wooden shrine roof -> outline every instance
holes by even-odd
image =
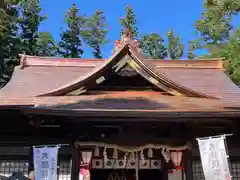
[[[223,71],[223,64],[222,60],[213,59],[205,60],[158,60],[148,59],[144,57],[130,44],[124,44],[121,48],[114,52],[110,58],[105,60],[91,59],[78,59],[38,57],[22,55],[21,65],[16,67],[8,84],[0,90],[0,106],[22,106],[27,105],[40,108],[43,107],[55,108],[90,109],[129,109],[169,111],[209,111],[226,110],[226,108],[236,108],[240,107],[240,89],[229,78]],[[175,96],[165,95],[158,92],[105,92],[95,95],[85,95],[67,96],[66,94],[79,88],[83,88],[87,90],[88,85],[95,81],[95,86],[99,77],[107,77],[109,69],[116,69],[120,66],[119,62],[125,55],[129,55],[135,59],[128,63],[135,67],[138,72],[158,87],[163,89]]]

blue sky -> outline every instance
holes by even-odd
[[[119,19],[124,16],[126,4],[130,4],[133,8],[137,18],[137,25],[141,35],[148,33],[155,32],[165,36],[168,30],[172,27],[177,34],[181,36],[183,43],[187,46],[189,40],[194,39],[195,35],[194,36],[195,30],[193,25],[196,20],[200,18],[201,13],[203,10],[202,3],[203,5],[203,0],[155,0],[120,0],[116,1],[104,0],[40,0],[41,6],[43,9],[43,14],[47,15],[48,19],[43,22],[40,28],[41,31],[47,31],[52,33],[56,41],[59,41],[59,33],[65,28],[64,19],[64,14],[72,4],[76,4],[80,10],[80,14],[84,14],[89,15],[93,14],[95,10],[99,9],[104,10],[110,29],[108,36],[110,43],[103,48],[104,57],[110,57],[112,50],[114,41],[120,38],[119,34],[120,28]],[[88,58],[92,57],[90,48],[84,53],[83,57]],[[237,21],[240,22],[240,17]],[[236,18],[234,23],[237,22]]]

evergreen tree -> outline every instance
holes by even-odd
[[[174,33],[173,29],[170,29],[167,34],[168,40],[168,44],[167,51],[169,60],[170,59],[180,59],[182,57],[184,49],[184,45],[180,42],[180,36],[176,36]]]
[[[211,53],[207,56],[203,56],[206,57],[214,58],[218,58],[220,57],[225,59],[225,64],[226,72],[235,83],[240,84],[240,28],[239,28],[233,32],[230,37],[228,42],[219,46],[213,48],[211,45],[211,49],[212,47]]]
[[[222,48],[221,49],[219,55],[220,56],[225,57],[226,61],[226,68],[227,72],[234,82],[240,85],[240,28],[238,28],[233,34],[230,38],[230,39],[226,46]]]
[[[200,42],[197,40],[191,40],[193,41],[189,41],[188,55],[188,59],[194,59],[198,56],[194,53],[195,50],[200,48]]]
[[[218,14],[219,13],[224,14],[229,16],[230,15],[236,15],[240,10],[240,1],[238,0],[206,0],[205,4],[204,4],[207,9],[213,12]]]
[[[196,22],[195,26],[197,30],[200,34],[204,44],[203,43],[202,47],[207,44],[219,44],[223,43],[227,41],[229,37],[229,32],[232,28],[232,26],[230,24],[231,21],[231,17],[227,17],[220,13],[216,14],[215,11],[208,11],[204,13],[203,14],[202,19]]]
[[[44,16],[40,15],[41,10],[42,10],[39,4],[39,0],[22,0],[21,5],[21,16],[19,19],[19,24],[21,28],[21,32],[20,36],[22,41],[22,49],[21,51],[29,55],[36,55],[38,54],[38,50],[37,43],[39,35],[39,27],[40,23],[46,18]]]
[[[39,36],[37,40],[37,55],[40,56],[53,56],[57,55],[57,48],[55,44],[55,42],[51,34],[47,32],[42,32],[38,34],[40,35]]]
[[[107,27],[108,25],[106,21],[106,18],[103,11],[98,10],[98,11],[95,12],[92,17],[88,18],[86,18],[86,21],[84,26],[84,30],[82,31],[82,35],[84,40],[87,44],[89,47],[93,48],[93,54],[95,58],[99,58],[100,59],[104,57],[102,57],[101,46],[107,43],[108,42],[106,38],[108,32]]]
[[[167,49],[165,47],[163,38],[158,34],[156,33],[151,33],[151,34],[143,36],[141,39],[141,48],[144,53],[149,57],[155,59],[165,59],[167,56]]]
[[[137,38],[139,34],[138,29],[136,26],[137,21],[136,20],[136,16],[131,6],[129,5],[128,4],[125,10],[126,14],[125,17],[120,20],[121,28],[121,36],[124,33],[125,29],[129,29],[132,33],[133,38]]]
[[[61,33],[61,40],[59,43],[59,54],[64,57],[75,58],[79,58],[81,57],[83,53],[81,35],[84,23],[84,18],[78,15],[79,11],[79,10],[74,3],[71,8],[68,11],[65,16],[65,21],[67,24],[67,30]]]
[[[196,41],[192,41],[196,44],[195,49],[207,49],[209,54],[201,56],[205,58],[220,57],[225,57],[226,73],[228,73],[234,82],[240,83],[240,58],[239,49],[240,36],[239,29],[234,31],[231,23],[232,17],[238,14],[240,10],[240,0],[207,0],[204,5],[206,11],[202,15],[201,19],[196,22],[195,26],[200,37]],[[194,48],[191,51],[193,52]]]
[[[14,65],[18,64],[18,57],[20,44],[20,40],[18,37],[18,28],[17,24],[18,20],[18,10],[19,0],[4,0],[0,2],[0,55],[0,87],[1,87],[6,84],[9,79],[14,66]]]
[[[237,13],[240,9],[240,1],[238,0],[206,0],[204,4],[205,11],[202,14],[201,18],[195,24],[196,29],[199,37],[195,40],[191,42],[193,48],[189,50],[189,54],[193,54],[194,50],[197,49],[207,49],[211,55],[211,51],[215,49],[219,46],[220,47],[226,43],[227,43],[229,39],[230,33],[233,27],[231,25],[232,16],[237,14]]]

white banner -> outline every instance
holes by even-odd
[[[58,148],[60,147],[47,147],[35,148],[34,146],[33,150],[34,154],[34,162],[35,176],[35,180],[57,180],[57,164]]]
[[[221,137],[213,138],[197,139],[198,141],[200,152],[203,170],[204,172],[205,180],[231,180],[231,176],[230,174],[228,161],[225,147],[224,136],[219,136]]]

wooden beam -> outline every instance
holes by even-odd
[[[80,165],[80,151],[77,147],[76,149],[73,145],[72,159],[72,163],[71,176],[71,180],[77,180],[79,179]]]
[[[29,164],[28,169],[28,174],[32,171],[34,170],[34,163],[33,152],[33,148],[31,145],[29,148],[29,153],[28,158],[29,156],[28,161]]]
[[[192,159],[192,153],[190,149],[189,149],[185,151],[183,155],[184,168],[186,180],[193,180],[193,171],[192,162],[193,164]]]
[[[165,160],[162,160],[161,163],[162,177],[163,180],[168,180],[168,165]]]
[[[218,110],[208,111],[201,110],[191,111],[185,111],[176,109],[155,111],[157,110],[151,111],[146,111],[127,109],[71,109],[51,108],[47,109],[47,108],[43,109],[39,108],[25,108],[21,110],[27,114],[57,116],[68,117],[84,117],[90,121],[103,121],[107,121],[109,118],[109,121],[129,121],[130,118],[132,121],[143,122],[141,121],[168,122],[170,121],[175,122],[179,122],[194,121],[203,122],[207,123],[216,120],[219,122],[232,122],[232,120],[226,118],[235,118],[240,117],[240,111],[226,111],[222,110],[216,111]]]

